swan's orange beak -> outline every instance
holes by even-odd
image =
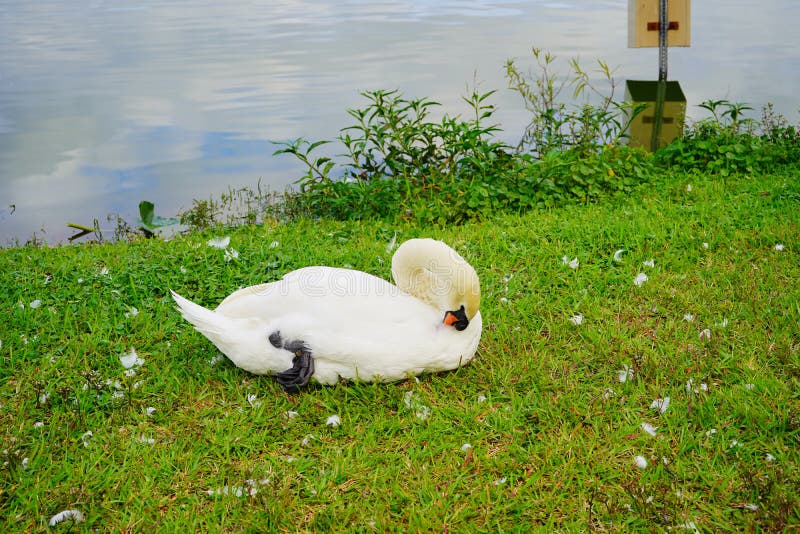
[[[463,304],[458,310],[446,312],[442,323],[448,326],[453,326],[456,330],[461,331],[467,328],[469,324]]]
[[[451,326],[458,321],[458,319],[454,312],[450,311],[448,311],[445,315],[443,323],[448,326]]]

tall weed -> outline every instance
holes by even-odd
[[[646,108],[646,104],[636,104],[615,100],[617,85],[608,64],[599,59],[597,72],[608,85],[604,90],[594,83],[590,74],[581,67],[577,59],[570,60],[571,73],[564,75],[553,71],[557,58],[548,52],[534,47],[532,51],[539,72],[524,74],[513,59],[506,62],[506,75],[510,89],[521,95],[526,109],[531,113],[531,119],[518,146],[518,150],[526,150],[540,158],[555,150],[560,151],[575,149],[583,151],[596,149],[605,145],[619,145],[626,137],[626,131],[632,120]],[[565,102],[561,93],[567,88],[572,88],[571,98]]]

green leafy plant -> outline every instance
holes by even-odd
[[[554,205],[567,200],[577,200],[581,202],[592,202],[603,196],[629,193],[638,185],[651,181],[657,172],[652,156],[644,150],[620,146],[605,147],[601,150],[588,152],[574,149],[566,151],[552,151],[545,155],[537,164],[537,171],[542,178],[538,200],[544,205]]]
[[[180,222],[179,218],[155,216],[154,203],[144,200],[139,203],[139,208],[140,218],[137,222],[138,226],[149,236],[157,235],[163,237],[167,237],[183,231],[188,228]]]
[[[721,100],[706,100],[697,106],[710,112],[712,117],[711,122],[732,133],[742,133],[742,130],[754,124],[753,119],[747,119],[743,118],[744,113],[753,109],[745,103],[733,103],[723,99]]]
[[[668,166],[726,176],[736,173],[750,173],[788,164],[796,164],[800,156],[800,133],[769,106],[764,108],[761,121],[743,117],[745,112],[753,109],[749,105],[723,100],[706,100],[698,106],[708,111],[710,116],[687,126],[683,136],[657,152],[657,158],[659,162]]]
[[[571,73],[566,76],[552,71],[557,58],[550,53],[534,47],[532,51],[539,72],[527,74],[523,73],[514,59],[506,62],[506,75],[510,88],[519,94],[532,117],[517,149],[530,151],[537,157],[542,157],[554,150],[568,150],[573,148],[592,150],[604,145],[619,145],[626,137],[626,131],[632,120],[645,109],[646,105],[615,100],[616,84],[608,64],[599,59],[597,71],[607,83],[607,89],[602,89],[593,82],[590,73],[583,69],[577,59],[570,60]],[[572,88],[571,101],[563,102],[562,93],[565,88]]]
[[[772,104],[768,104],[762,108],[762,117],[759,126],[759,133],[769,156],[776,166],[795,165],[800,161],[800,129],[796,126],[790,124],[786,118],[775,112]]]
[[[474,91],[463,99],[471,111],[469,118],[445,115],[439,120],[432,119],[432,110],[441,104],[425,98],[408,99],[396,90],[378,90],[362,93],[367,102],[365,107],[347,110],[356,123],[342,129],[337,139],[345,149],[337,174],[337,163],[328,156],[315,157],[311,152],[330,141],[312,142],[302,139],[286,142],[274,154],[292,154],[304,164],[306,172],[298,181],[301,195],[291,200],[293,209],[307,210],[310,214],[335,218],[392,217],[419,217],[422,212],[424,219],[437,218],[451,210],[439,203],[445,196],[440,196],[445,189],[458,196],[475,182],[493,178],[512,157],[506,145],[492,137],[498,130],[497,125],[486,125],[496,108],[487,102],[494,92],[481,93]],[[456,211],[444,218],[450,220],[462,218],[463,214]],[[416,209],[416,215],[409,212],[412,203]]]
[[[310,142],[302,138],[299,138],[295,140],[286,142],[278,142],[277,144],[284,147],[272,153],[273,155],[288,154],[294,155],[298,159],[307,167],[305,175],[295,182],[300,185],[301,192],[305,192],[310,187],[317,183],[330,181],[329,174],[335,165],[335,162],[329,157],[324,157],[314,158],[311,154],[316,148],[330,142],[331,141],[322,141]]]

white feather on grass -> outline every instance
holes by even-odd
[[[404,405],[410,410],[414,411],[416,417],[421,420],[426,420],[430,414],[430,408],[419,401],[414,395],[414,391],[407,391],[404,396]]]
[[[325,424],[328,426],[337,427],[341,424],[341,420],[339,416],[334,414],[328,417]]]
[[[654,400],[650,405],[650,409],[657,409],[662,414],[666,412],[670,404],[670,397],[666,397],[660,398]]]
[[[212,247],[220,249],[226,249],[230,243],[230,237],[228,236],[218,238],[213,238],[208,241],[207,244]]]
[[[49,526],[53,527],[60,523],[67,520],[71,520],[75,522],[80,522],[84,521],[84,517],[82,513],[78,510],[74,509],[68,509],[60,512],[51,517],[49,521]]]
[[[221,353],[214,356],[208,360],[208,364],[212,367],[216,365],[218,363],[226,359],[226,357],[222,354]]]
[[[254,497],[258,492],[257,486],[248,484],[248,487],[242,486],[225,486],[218,488],[215,490],[207,490],[207,494],[210,496],[231,496],[240,497],[247,496]]]
[[[393,236],[386,246],[386,253],[388,254],[392,252],[396,247],[397,235],[397,231],[396,233],[395,231]]]
[[[139,357],[135,349],[133,347],[128,354],[119,357],[121,363],[125,369],[130,369],[136,366],[141,366],[145,361]]]
[[[238,260],[239,256],[239,252],[235,249],[231,248],[225,250],[224,255],[224,259],[227,263],[233,260]]]
[[[579,261],[577,257],[571,260],[569,260],[568,256],[564,255],[563,257],[562,255],[562,265],[566,265],[573,269],[576,269],[579,265]]]

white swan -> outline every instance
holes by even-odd
[[[471,360],[476,352],[482,329],[479,280],[473,268],[457,253],[444,243],[431,239],[413,239],[403,243],[392,257],[392,273],[397,286],[362,271],[318,266],[304,268],[288,273],[279,281],[240,289],[228,296],[213,312],[172,292],[180,313],[239,367],[256,374],[274,374],[287,392],[296,392],[312,379],[321,384],[335,384],[340,378],[367,381],[393,381],[417,374],[455,369]]]

